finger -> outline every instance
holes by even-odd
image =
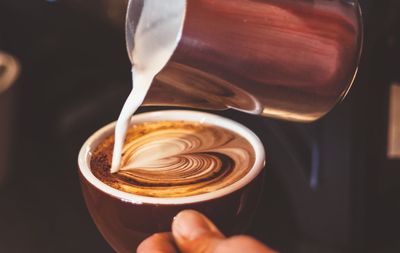
[[[151,236],[142,242],[137,249],[137,253],[178,253],[175,246],[173,238],[171,233],[159,233]]]
[[[212,222],[203,215],[195,211],[188,210],[180,213],[175,217],[172,227],[172,232],[178,247],[182,253],[241,253],[246,252],[251,253],[255,252],[260,253],[276,253],[276,252],[251,237],[245,236],[237,236],[226,239],[224,236]]]
[[[216,245],[216,247],[213,252],[216,253],[227,253],[225,252],[234,253],[252,252],[263,253],[277,253],[277,251],[274,251],[258,241],[248,236],[244,236],[242,235],[240,236],[235,236],[222,241],[222,242]]]
[[[212,222],[200,213],[192,210],[187,210],[179,213],[175,218],[172,225],[172,230],[173,236],[178,247],[182,252],[187,253],[196,253],[200,252],[202,253],[211,252],[225,237]]]

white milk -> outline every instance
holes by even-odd
[[[175,50],[178,43],[181,37],[186,4],[186,0],[144,0],[142,12],[134,34],[134,48],[131,54],[132,66],[132,75],[133,87],[122,109],[117,122],[115,130],[115,140],[111,170],[113,174],[119,170],[121,158],[122,150],[130,118],[142,103],[148,91],[155,76],[167,63]]]

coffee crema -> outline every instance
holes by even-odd
[[[177,197],[190,196],[215,191],[232,184],[242,178],[249,172],[255,161],[255,153],[250,143],[243,137],[236,133],[218,126],[188,121],[160,121],[137,124],[132,126],[128,129],[122,155],[120,171],[114,173],[110,173],[114,140],[114,136],[107,137],[93,152],[90,163],[92,173],[105,184],[122,191],[139,195],[155,197]]]

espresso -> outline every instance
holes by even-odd
[[[122,191],[139,195],[157,197],[179,197],[196,195],[215,191],[232,184],[245,176],[254,164],[255,154],[253,147],[245,138],[229,130],[217,126],[187,121],[161,121],[138,124],[130,127],[127,132],[124,146],[122,152],[121,163],[119,171],[115,173],[110,173],[114,142],[114,136],[110,136],[100,143],[93,153],[90,164],[92,173],[105,184]]]

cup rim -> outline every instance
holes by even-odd
[[[205,112],[190,110],[161,110],[137,114],[132,117],[130,121],[130,125],[139,123],[169,120],[178,120],[191,121],[210,124],[230,130],[242,136],[247,139],[253,148],[255,153],[255,160],[253,166],[245,176],[239,180],[225,187],[215,191],[191,196],[179,197],[169,197],[165,198],[144,196],[125,192],[114,188],[104,183],[93,174],[90,168],[90,159],[92,155],[92,151],[99,145],[102,140],[114,132],[116,121],[113,122],[101,128],[91,135],[85,142],[81,148],[78,157],[78,164],[79,170],[83,177],[92,185],[99,190],[105,193],[123,201],[136,204],[167,204],[172,205],[196,203],[210,200],[222,197],[234,192],[244,187],[253,181],[260,173],[265,165],[265,152],[264,147],[257,135],[253,133],[250,129],[239,123],[230,119],[217,115]]]

